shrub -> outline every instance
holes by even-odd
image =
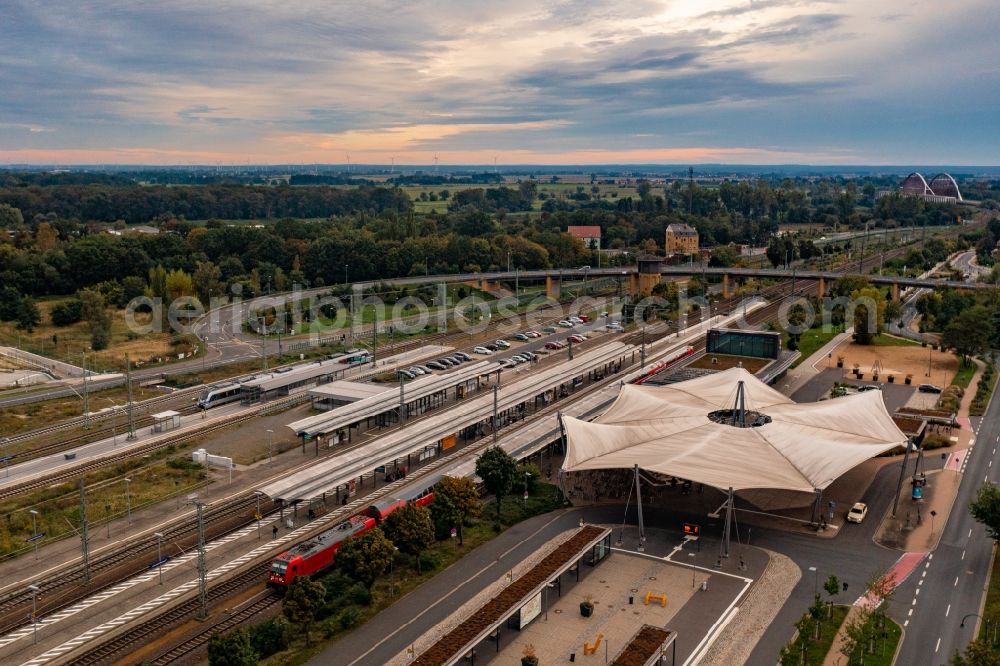
[[[287,649],[291,640],[290,626],[287,621],[280,617],[271,619],[260,624],[251,626],[249,630],[251,642],[257,653],[263,658]]]
[[[355,606],[351,606],[344,609],[338,618],[338,623],[341,629],[347,630],[355,626],[360,621],[361,613],[359,609]]]
[[[61,303],[52,308],[50,315],[53,325],[61,327],[70,325],[78,322],[82,320],[83,312],[83,302],[78,299],[72,299]]]
[[[366,606],[370,604],[372,600],[371,592],[361,583],[357,583],[350,588],[345,596],[350,603],[361,606]]]
[[[440,556],[434,552],[426,551],[420,554],[420,569],[423,571],[433,571],[441,566]]]

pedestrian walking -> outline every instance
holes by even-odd
[[[279,531],[277,525],[273,525],[272,528],[272,540],[277,538],[278,532]]]

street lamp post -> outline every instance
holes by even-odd
[[[34,557],[36,561],[38,558],[38,542],[37,519],[38,511],[33,509],[29,509],[32,519],[32,537],[34,544]]]
[[[345,263],[344,267],[345,271],[345,284],[349,284],[348,275],[348,270],[349,264]]]
[[[524,489],[523,498],[526,503],[529,495],[528,490],[528,484],[530,475],[530,471],[525,471],[524,485]]]
[[[272,437],[274,433],[273,429],[267,429],[266,431],[268,435],[267,441],[268,449],[268,460],[269,464],[272,463]]]
[[[258,539],[262,538],[261,537],[261,518],[260,501],[262,493],[259,491],[255,491],[256,501],[256,512],[255,516],[257,524]]]
[[[125,493],[127,512],[127,524],[131,526],[131,510],[130,487],[131,479],[127,477],[123,479],[125,486]]]
[[[153,534],[157,539],[157,566],[159,573],[159,584],[163,586],[163,579],[162,568],[163,564],[162,551],[162,541],[164,534],[157,532]]]
[[[807,569],[812,572],[813,572],[814,576],[814,598],[818,593],[818,570],[816,566],[811,566]]]
[[[693,563],[694,559],[697,554],[694,552],[689,552],[688,555],[692,562],[692,589],[696,588],[696,570]]]
[[[394,570],[393,565],[396,553],[399,551],[398,547],[393,546],[393,552],[392,557],[390,560],[390,568],[391,590],[391,597],[394,597],[395,592],[394,587]]]
[[[31,618],[33,638],[33,642],[37,644],[37,595],[40,589],[37,585],[29,585],[28,588],[31,592],[32,596],[32,611]]]

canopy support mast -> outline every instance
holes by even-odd
[[[640,485],[639,465],[634,465],[634,471],[638,514],[639,534],[639,541],[638,552],[644,552],[645,535]]]

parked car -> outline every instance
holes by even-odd
[[[448,357],[447,356],[448,360],[452,361],[454,365],[460,365],[463,361],[464,363],[463,359],[459,358],[458,357],[453,355]]]
[[[574,323],[568,320],[560,320],[558,323],[559,326],[566,328],[572,328],[574,325]]]
[[[507,360],[503,360],[499,362],[500,367],[504,369],[508,369],[516,367],[516,363],[508,359]]]
[[[530,358],[523,354],[519,354],[511,357],[511,359],[518,363],[523,363],[530,362]]]
[[[554,350],[558,350],[563,349],[565,345],[559,342],[554,341],[550,341],[545,344],[546,349]]]
[[[425,374],[432,374],[432,369],[424,365],[416,365],[418,366],[413,366],[422,370],[423,370]]]
[[[849,511],[846,518],[848,522],[861,523],[867,515],[868,508],[866,503],[856,502]]]
[[[495,352],[499,351],[499,347],[494,343],[488,343],[483,345],[486,348],[493,352]]]
[[[611,324],[606,327],[607,331],[619,333],[624,332],[624,328],[617,324]]]
[[[567,340],[571,340],[573,342],[578,344],[584,342],[585,338],[581,335],[574,334],[574,335],[569,336],[568,335]]]
[[[567,318],[568,321],[574,324],[579,324],[584,323],[583,319],[577,316],[571,316]]]
[[[407,370],[401,369],[397,371],[398,375],[403,377],[407,379],[414,379],[415,375]]]
[[[447,357],[443,357],[435,360],[446,367],[450,367],[458,364],[458,362],[451,359]]]
[[[424,370],[416,366],[412,366],[408,368],[407,367],[406,371],[416,376],[421,375],[428,374]]]
[[[876,385],[864,385],[857,388],[858,392],[866,392],[874,390],[880,390],[880,387]]]
[[[429,367],[435,370],[445,370],[448,366],[437,361],[429,361],[425,364]]]
[[[522,352],[521,351],[521,356],[525,357],[526,358],[530,361],[534,361],[538,358],[536,354],[532,352],[526,351]]]
[[[551,326],[547,326],[542,328],[542,332],[547,334],[551,334],[556,332],[557,331],[556,327]]]
[[[589,317],[587,315],[581,314],[577,316],[581,321],[585,323],[590,321]]]
[[[511,347],[510,343],[502,339],[498,339],[494,341],[495,345],[502,349],[507,349]]]
[[[518,333],[513,336],[515,340],[523,341],[527,341],[529,340],[529,336],[527,334],[523,333]]]
[[[454,356],[461,359],[466,362],[471,361],[472,357],[469,355],[463,352],[458,351],[460,352],[456,352],[452,355]]]
[[[925,393],[930,393],[939,394],[943,391],[940,387],[930,384],[921,384],[918,388],[919,391]]]
[[[476,346],[473,350],[474,353],[482,355],[491,355],[495,352],[483,346]]]
[[[530,330],[525,332],[525,336],[526,335],[530,338],[538,338],[542,337],[542,334],[537,331],[533,330]]]

